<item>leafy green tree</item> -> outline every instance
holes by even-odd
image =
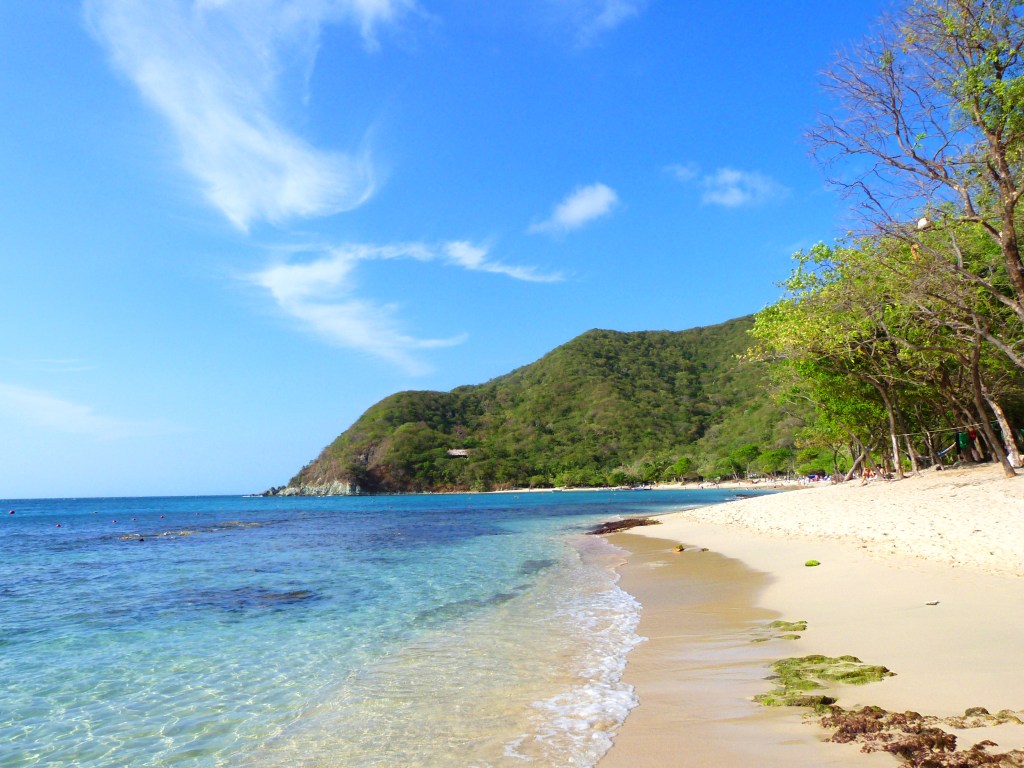
[[[1009,476],[1014,472],[1001,441],[988,424],[995,414],[1005,442],[1012,444],[1012,429],[998,402],[1019,387],[1021,372],[1011,373],[982,347],[983,336],[977,330],[980,319],[992,310],[991,302],[978,301],[986,295],[948,271],[934,269],[930,257],[895,238],[863,238],[854,246],[817,246],[808,254],[798,254],[798,267],[786,285],[791,295],[758,315],[753,333],[758,340],[757,354],[776,363],[776,379],[785,382],[789,395],[808,398],[816,405],[817,418],[803,435],[806,444],[832,448],[837,456],[844,441],[851,458],[871,464],[872,454],[881,449],[879,434],[889,433],[886,451],[894,471],[901,475],[906,464],[915,471],[922,456],[936,457],[931,434],[944,424],[977,424],[988,446]]]
[[[671,479],[678,480],[684,479],[694,471],[694,462],[691,456],[682,456],[673,463],[670,468],[670,475]]]
[[[763,473],[771,475],[776,475],[791,470],[794,463],[794,450],[787,448],[776,448],[763,451],[757,456],[756,463],[757,468]]]
[[[727,479],[737,479],[742,470],[741,466],[737,464],[733,458],[729,456],[721,456],[713,459],[710,463],[710,471],[705,474],[716,480]]]
[[[761,448],[756,444],[752,443],[748,443],[737,448],[731,451],[728,458],[734,467],[736,473],[740,473],[744,476],[749,476],[752,468],[755,461],[761,453]]]
[[[820,476],[828,474],[832,468],[832,456],[818,448],[805,448],[798,453],[796,459],[798,473],[804,475],[816,475]]]
[[[852,194],[888,235],[907,236],[906,220],[924,207],[931,210],[921,221],[922,230],[936,217],[947,223],[966,222],[978,224],[999,250],[1013,290],[1005,298],[1020,322],[1024,322],[1024,270],[1018,234],[1020,200],[1024,192],[1021,158],[1024,153],[1024,14],[1021,0],[914,0],[877,26],[877,31],[859,47],[840,54],[825,78],[825,85],[836,100],[836,106],[809,135],[818,155],[830,168],[852,170],[852,177],[835,176],[833,181]]]

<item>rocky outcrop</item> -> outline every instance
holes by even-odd
[[[266,496],[338,496],[361,495],[362,491],[356,483],[341,481],[334,481],[326,484],[291,486],[281,486],[269,489],[260,495]]]
[[[620,520],[604,522],[587,531],[588,534],[595,535],[601,535],[623,531],[634,527],[654,525],[660,524],[660,521],[649,518],[628,518]]]

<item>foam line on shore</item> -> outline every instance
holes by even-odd
[[[635,686],[641,704],[627,720],[601,767],[677,765],[687,753],[701,766],[702,754],[717,765],[749,765],[749,755],[733,747],[741,742],[756,745],[759,765],[820,765],[892,765],[892,757],[819,742],[823,733],[802,723],[800,709],[765,711],[749,700],[758,684],[767,690],[768,663],[773,659],[817,653],[830,656],[850,654],[894,670],[897,676],[862,687],[840,687],[836,691],[844,708],[873,704],[894,711],[910,710],[941,716],[961,714],[969,707],[1024,710],[1024,665],[1018,663],[1024,618],[1024,478],[1003,479],[991,466],[942,472],[891,483],[821,487],[661,515],[662,524],[619,534],[614,541],[633,553],[623,569],[622,586],[642,602],[640,634],[660,638],[633,651],[625,679]],[[696,617],[682,596],[693,589],[697,559],[712,556],[739,563],[741,571],[719,571],[720,579],[760,579],[745,607],[707,600],[701,610],[716,618],[706,633],[694,632]],[[750,645],[750,626],[771,617],[809,622],[800,639]],[[1000,751],[1024,746],[1024,726],[993,731]],[[690,705],[691,716],[678,722],[679,697],[702,697],[711,692],[704,705]],[[964,747],[988,737],[979,730],[963,736]],[[696,546],[698,551],[674,552],[676,542]],[[723,694],[733,709],[713,704]],[[663,723],[660,731],[644,725],[645,721]],[[652,734],[663,732],[668,738],[651,742]],[[816,568],[804,565],[813,558],[822,564]]]

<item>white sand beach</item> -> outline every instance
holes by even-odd
[[[625,678],[635,686],[641,704],[629,717],[600,768],[688,765],[808,765],[899,765],[895,756],[879,752],[862,754],[857,745],[821,743],[827,732],[804,722],[805,709],[761,707],[750,698],[771,688],[768,665],[776,659],[812,654],[857,656],[866,663],[884,665],[897,674],[880,682],[835,688],[838,704],[847,709],[873,704],[894,712],[912,711],[941,717],[960,715],[969,707],[1016,711],[1024,716],[1024,476],[1007,479],[992,465],[923,474],[902,480],[822,486],[667,514],[659,525],[633,529],[613,539],[631,553],[622,569],[622,585],[643,603],[640,633],[650,639],[631,654]],[[1024,747],[1024,725],[1009,724],[960,732],[959,750],[987,738],[999,744],[992,753]],[[772,619],[808,622],[798,639],[759,640]]]

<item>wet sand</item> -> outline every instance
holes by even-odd
[[[1024,478],[990,483],[990,474],[983,468],[937,478],[913,479],[866,488],[812,489],[666,515],[662,524],[615,535],[611,540],[629,551],[620,584],[643,604],[639,633],[650,639],[631,653],[625,676],[641,699],[598,768],[670,766],[896,766],[898,760],[885,753],[862,754],[857,746],[823,743],[824,730],[803,722],[804,712],[796,708],[764,709],[750,698],[771,688],[768,665],[776,659],[818,653],[831,656],[850,654],[894,670],[897,676],[864,686],[838,686],[833,692],[846,709],[872,704],[894,711],[910,710],[940,716],[962,714],[967,707],[1024,710],[1024,580],[1014,566],[1024,554]],[[1024,726],[1003,726],[997,729],[974,729],[960,735],[960,749],[990,737],[1001,751],[1024,747]],[[773,619],[809,622],[800,639],[751,643]],[[674,552],[677,542],[710,550]],[[985,540],[969,538],[974,530],[985,531]],[[817,568],[803,565],[811,557],[822,562]]]
[[[854,746],[821,744],[821,731],[803,724],[800,715],[792,711],[768,710],[753,702],[751,697],[768,689],[768,664],[788,651],[790,640],[754,641],[767,636],[763,628],[780,615],[756,605],[772,577],[716,552],[675,553],[676,542],[623,533],[609,539],[629,552],[619,585],[639,599],[643,606],[639,633],[648,639],[631,653],[624,680],[635,687],[642,704],[630,714],[611,751],[599,762],[599,768],[642,768],[748,766],[811,768],[819,766],[884,766],[893,763],[888,755],[862,756]]]

